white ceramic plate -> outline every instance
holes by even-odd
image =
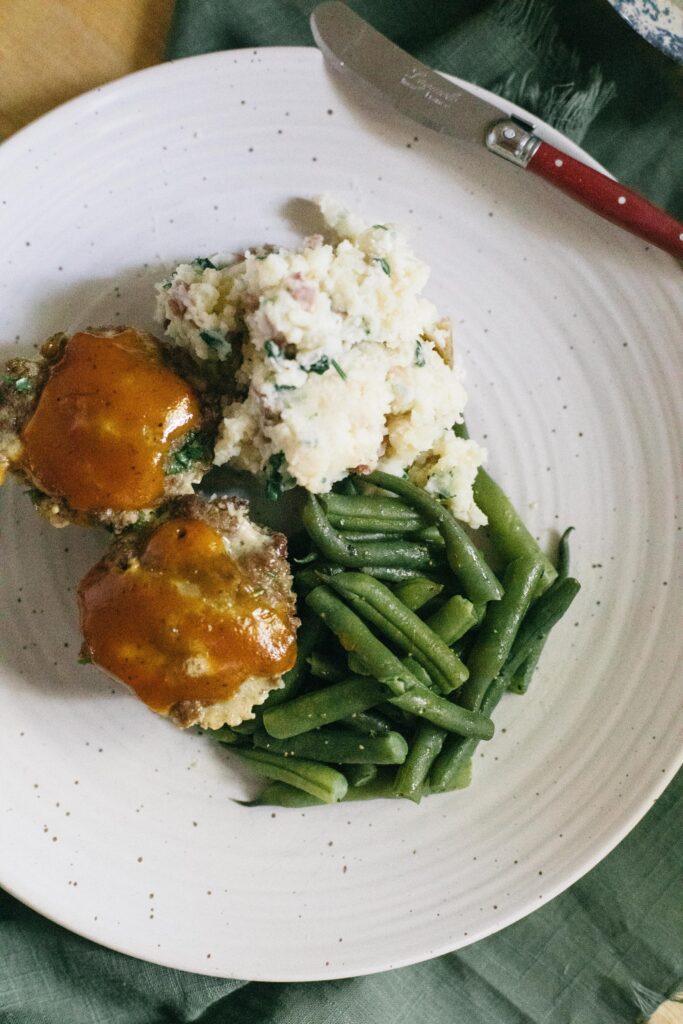
[[[481,753],[470,790],[423,801],[356,804],[300,811],[246,809],[233,802],[256,789],[211,742],[176,731],[91,667],[79,667],[74,584],[105,547],[106,536],[73,528],[59,532],[40,522],[19,487],[8,485],[1,494],[0,715],[2,720],[0,881],[11,893],[74,931],[132,955],[193,971],[265,980],[319,979],[378,971],[434,956],[485,936],[539,907],[601,859],[640,818],[673,774],[678,758],[676,666],[680,651],[674,571],[677,385],[680,381],[680,280],[675,262],[587,213],[536,180],[483,153],[461,149],[385,112],[362,109],[327,76],[317,50],[275,49],[204,56],[143,72],[80,98],[34,124],[0,148],[0,330],[4,355],[28,349],[55,330],[126,321],[152,328],[152,284],[175,260],[263,241],[293,243],[307,227],[307,197],[327,190],[375,219],[402,221],[434,272],[427,292],[455,321],[458,345],[469,374],[471,430],[491,448],[490,465],[545,543],[560,526],[575,525],[574,570],[584,583],[580,599],[552,638],[528,698],[508,697],[499,708],[497,737]],[[547,128],[548,141],[578,150]]]

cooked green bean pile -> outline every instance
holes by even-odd
[[[406,479],[379,472],[345,481],[344,492],[308,497],[303,516],[308,548],[294,574],[301,614],[297,662],[249,723],[211,733],[269,782],[255,804],[300,807],[345,800],[403,797],[419,802],[423,796],[468,786],[475,747],[493,736],[492,713],[505,692],[526,693],[550,630],[566,611],[580,587],[569,575],[568,529],[561,538],[555,567],[537,544],[498,485],[481,469],[474,489],[478,504],[489,520],[488,532],[499,570],[496,574],[465,528],[435,498]]]

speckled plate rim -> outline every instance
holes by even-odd
[[[586,856],[557,884],[549,886],[540,899],[528,901],[508,914],[501,914],[494,925],[473,929],[466,940],[441,944],[426,951],[387,961],[380,952],[364,966],[362,972],[345,973],[307,970],[300,974],[288,972],[286,976],[275,974],[271,971],[253,972],[248,980],[271,982],[329,980],[375,973],[407,966],[450,953],[486,938],[524,918],[565,891],[607,856],[637,825],[664,791],[683,764],[683,749],[679,757],[655,775],[649,789],[635,809],[609,837],[594,845]],[[318,52],[312,47],[265,47],[233,50],[194,56],[144,69],[87,92],[57,107],[16,133],[0,145],[0,164],[11,151],[20,150],[31,144],[39,146],[42,128],[67,121],[82,107],[87,108],[95,94],[114,97],[122,83],[143,82],[153,78],[173,80],[182,67],[223,56],[233,61],[258,55],[266,59],[269,54],[298,56]],[[512,110],[536,124],[544,138],[587,163],[609,174],[601,165],[572,141],[522,108],[470,83],[463,83],[472,91],[508,112]],[[106,947],[134,958],[174,969],[210,976],[227,977],[210,966],[189,968],[182,959],[166,956],[155,957],[152,949],[143,953],[126,942],[107,943]],[[28,898],[20,886],[7,885],[0,880],[7,892],[41,915],[86,939],[102,945],[96,929],[74,928],[68,916],[45,912],[39,901]],[[457,82],[462,81],[454,76],[446,76]]]

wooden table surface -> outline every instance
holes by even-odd
[[[0,0],[0,140],[60,103],[96,86],[162,60],[173,6],[172,0]]]

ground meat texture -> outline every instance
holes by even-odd
[[[85,656],[128,685],[147,706],[183,727],[198,724],[213,728],[254,717],[251,709],[281,684],[282,675],[295,663],[297,622],[285,537],[258,528],[248,519],[246,503],[237,499],[202,499],[197,497],[174,500],[154,526],[143,531],[129,531],[84,578],[78,590]]]
[[[143,517],[170,496],[190,492],[210,465],[218,409],[207,385],[187,368],[188,360],[169,355],[169,347],[147,334],[128,328],[87,330],[70,336],[56,335],[45,344],[37,361],[13,361],[4,369],[0,397],[0,466],[5,465],[29,482],[36,506],[56,524],[102,522],[119,530]]]
[[[0,370],[0,485],[4,482],[7,470],[17,468],[21,453],[20,433],[34,410],[43,385],[48,375],[48,364],[44,359],[40,361],[16,358],[7,362]]]

